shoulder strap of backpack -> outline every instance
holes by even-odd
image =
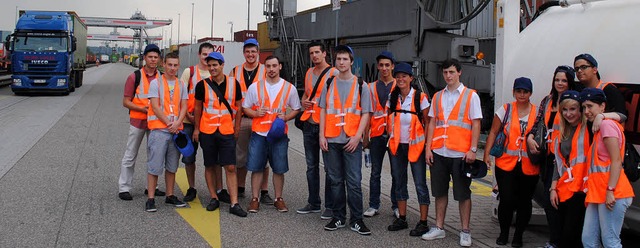
[[[137,98],[137,96],[136,91],[137,93],[137,88],[138,88],[141,81],[141,71],[139,70],[135,70],[137,71],[134,71],[135,80],[134,81],[134,96],[135,94]]]
[[[192,79],[195,73],[195,69],[194,67],[196,66],[191,66],[189,67],[190,71],[190,74],[189,81],[187,85],[187,89],[188,91],[191,87],[191,85]]]

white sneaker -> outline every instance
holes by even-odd
[[[446,233],[445,232],[444,230],[437,227],[431,227],[428,232],[422,235],[422,239],[425,240],[430,240],[441,239],[445,238]]]
[[[472,241],[470,233],[462,232],[461,230],[460,235],[460,246],[466,247],[470,247],[472,245]]]
[[[395,217],[397,218],[401,217],[400,216],[398,208],[394,208],[393,211]]]
[[[378,209],[372,208],[371,207],[369,208],[362,214],[366,217],[372,217],[378,214]]]

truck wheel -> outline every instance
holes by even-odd
[[[78,88],[82,86],[83,84],[83,77],[84,71],[79,71],[78,82],[79,83],[75,86]]]
[[[76,73],[74,72],[72,73],[71,73],[69,78],[68,85],[68,92],[75,92],[75,88],[76,82],[75,84],[76,78]]]
[[[74,77],[75,75],[74,82],[74,86],[78,88],[82,86],[82,79],[83,71],[74,71]]]

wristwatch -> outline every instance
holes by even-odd
[[[607,191],[615,191],[615,187],[607,186]]]
[[[478,152],[477,151],[477,147],[471,147],[470,151],[472,151],[474,153]]]

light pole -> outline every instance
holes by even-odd
[[[211,32],[210,37],[215,37],[213,36],[214,32],[214,8],[215,0],[212,0],[211,18]]]
[[[228,24],[230,24],[230,41],[233,41],[234,37],[233,36],[233,24],[235,24],[231,21],[229,21]]]
[[[178,13],[179,18],[178,23],[177,38],[177,43],[179,47],[180,44],[180,28],[181,24],[180,13]]]
[[[248,11],[247,18],[247,29],[245,30],[249,30],[250,22],[250,0],[248,0],[248,4],[247,11]]]
[[[191,23],[191,33],[189,41],[190,41],[189,52],[189,57],[188,64],[192,64],[191,61],[192,52],[193,36],[193,29],[194,11],[194,3],[192,3]]]

